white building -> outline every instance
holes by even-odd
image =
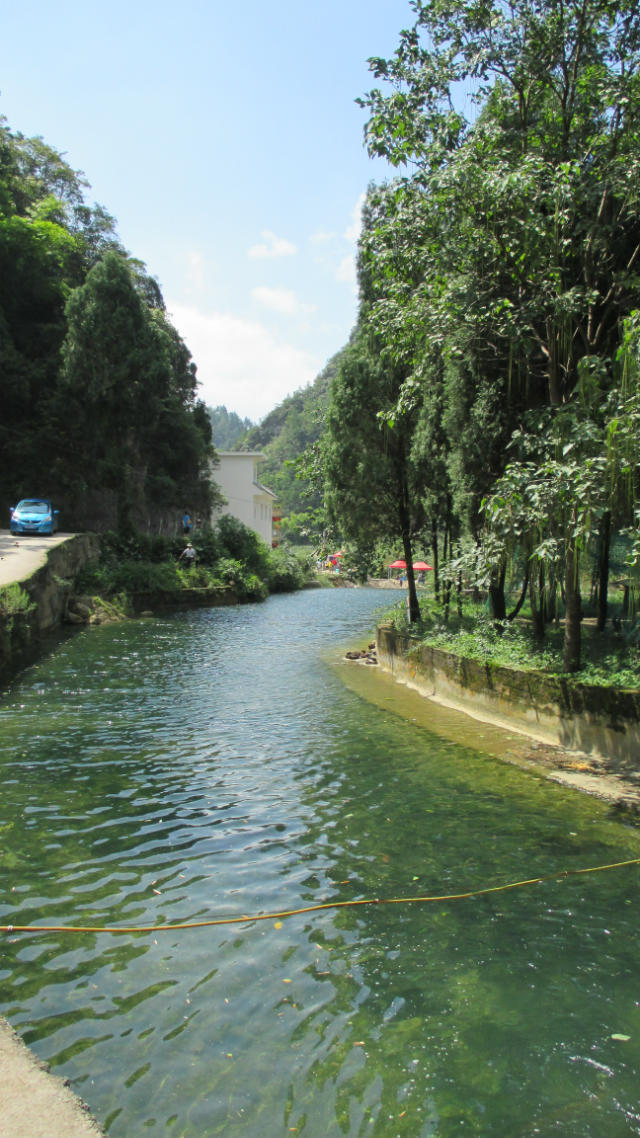
[[[258,475],[258,464],[266,458],[263,454],[256,452],[218,452],[219,464],[213,471],[214,480],[218,483],[227,502],[216,511],[216,515],[229,514],[235,517],[257,533],[260,538],[270,547],[278,542],[274,530],[274,512],[275,494],[259,482]]]

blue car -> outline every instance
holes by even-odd
[[[58,528],[58,510],[54,510],[51,501],[44,499],[22,499],[16,507],[11,507],[10,530],[12,534],[53,534]]]

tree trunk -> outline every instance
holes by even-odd
[[[506,617],[506,621],[513,621],[520,611],[526,598],[529,583],[530,571],[529,563],[527,561],[525,576],[520,596],[514,608]]]
[[[451,589],[451,583],[449,573],[447,572],[443,583],[442,592],[442,599],[443,613],[445,624],[448,623]],[[446,567],[447,562],[451,560],[451,531],[448,518],[445,524],[443,550],[443,561]]]
[[[416,587],[415,575],[413,567],[413,556],[411,536],[409,490],[405,476],[403,476],[401,486],[401,495],[398,512],[399,516],[404,556],[406,567],[408,591],[408,614],[410,623],[414,623],[420,620],[420,610]]]
[[[547,587],[547,592],[545,610],[546,619],[547,623],[558,622],[557,584],[555,576]]]
[[[420,610],[416,587],[415,574],[413,568],[413,557],[411,537],[407,529],[402,534],[404,557],[406,564],[409,606],[408,604],[409,623],[413,623],[420,620]]]
[[[489,586],[489,597],[491,612],[494,621],[498,623],[499,631],[501,624],[506,618],[505,580],[506,576],[506,562],[503,560],[498,574],[492,576]]]
[[[606,625],[608,605],[608,592],[609,570],[611,515],[610,511],[606,511],[601,520],[600,535],[599,558],[598,618],[597,625],[598,632],[603,632]]]
[[[433,515],[431,525],[431,538],[434,580],[434,596],[437,604],[439,598],[439,562],[438,535],[437,520]]]
[[[564,640],[562,665],[564,671],[571,673],[578,671],[580,667],[581,633],[581,600],[579,582],[579,557],[573,539],[570,539],[567,548],[565,572],[565,599],[566,603]]]
[[[535,573],[530,571],[529,578],[529,595],[532,625],[533,630],[535,637],[539,640],[544,640],[544,623],[538,603],[538,599],[536,595]]]
[[[546,580],[546,576],[544,563],[540,560],[538,568],[538,593],[541,618],[543,625],[548,622],[547,612],[548,610],[547,601]]]

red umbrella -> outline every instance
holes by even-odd
[[[423,571],[432,570],[432,567],[423,561],[418,561],[413,563],[413,570]]]
[[[407,569],[406,562],[403,560],[397,560],[389,564],[389,568]]]

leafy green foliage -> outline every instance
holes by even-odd
[[[101,207],[86,204],[87,181],[40,138],[29,139],[11,131],[0,117],[0,508],[5,517],[10,504],[35,491],[55,497],[67,527],[106,528],[114,524],[158,528],[185,505],[205,516],[217,498],[210,481],[211,428],[204,406],[196,400],[196,372],[188,350],[166,316],[161,291],[142,263],[128,256],[116,236],[114,219]]]
[[[270,551],[254,531],[250,529],[232,515],[225,514],[220,517],[216,523],[215,530],[219,544],[221,558],[230,558],[244,565],[252,573],[262,578],[266,578],[268,574]]]
[[[22,586],[16,583],[14,583],[0,588],[0,615],[4,617],[14,615],[18,613],[27,613],[33,610],[36,606]]]
[[[509,572],[524,579],[538,636],[561,592],[566,607],[564,668],[580,667],[581,561],[599,538],[597,588],[604,598],[598,619],[605,620],[610,535],[621,523],[638,533],[637,305],[640,252],[639,66],[640,12],[631,0],[614,7],[606,0],[552,0],[541,6],[528,1],[447,4],[415,0],[413,27],[403,31],[393,58],[370,60],[372,72],[387,88],[371,90],[361,102],[370,114],[364,133],[370,153],[386,157],[404,175],[369,191],[360,243],[360,335],[382,367],[395,367],[403,377],[391,401],[368,389],[379,418],[393,430],[409,421],[414,498],[421,499],[431,534],[438,589],[440,545],[448,565],[441,574],[445,597],[465,573],[491,596],[494,618],[505,616],[504,591]],[[453,110],[460,82],[472,92],[463,112]],[[466,534],[473,538],[468,558],[460,559],[458,546]],[[362,538],[371,524],[362,510],[356,525]],[[366,445],[370,462],[377,452],[373,440]]]
[[[271,552],[268,581],[269,589],[271,593],[295,591],[303,587],[310,575],[310,566],[308,557],[294,551],[286,544],[280,546]]]

